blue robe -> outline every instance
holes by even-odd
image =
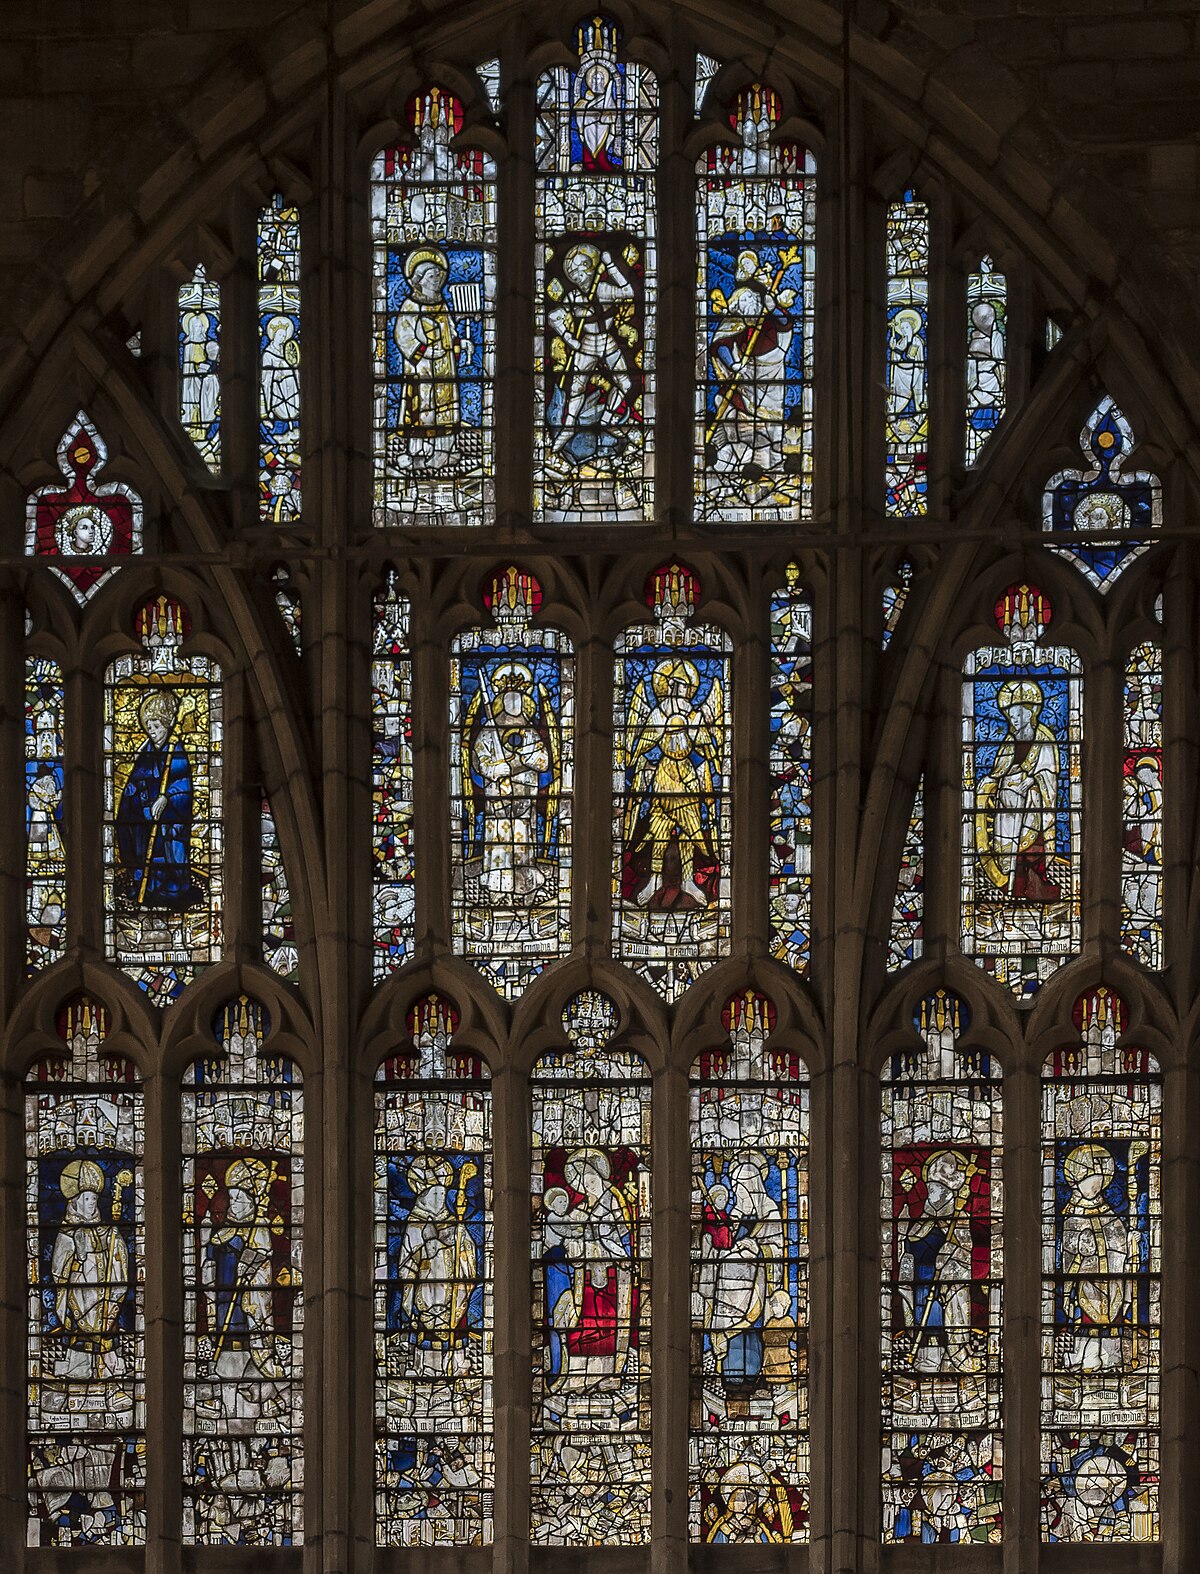
[[[139,751],[122,793],[116,816],[116,842],[122,894],[136,906],[182,913],[204,897],[203,885],[190,868],[189,851],[193,812],[193,785],[191,764],[180,741],[168,739],[162,748],[148,740]],[[151,809],[160,795],[166,797],[166,806],[156,826]]]

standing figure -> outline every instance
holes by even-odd
[[[261,395],[264,418],[279,424],[282,429],[289,430],[298,426],[300,413],[300,347],[296,335],[296,324],[290,316],[276,314],[267,321],[264,332],[266,342],[262,352],[262,382]]]
[[[550,357],[556,369],[554,392],[550,401],[549,423],[557,429],[551,451],[573,465],[620,448],[624,439],[610,428],[632,420],[634,396],[630,356],[636,332],[621,316],[623,305],[631,313],[635,289],[608,251],[584,241],[568,249],[561,266],[567,285],[547,319],[556,336]]]
[[[990,301],[978,301],[971,310],[971,329],[968,340],[966,371],[967,415],[971,428],[982,433],[990,432],[999,422],[1004,400],[1004,371],[1005,349],[1004,332],[997,319],[996,308]]]
[[[744,250],[737,256],[733,289],[726,300],[718,290],[711,293],[716,321],[708,351],[716,383],[717,406],[706,435],[715,450],[714,467],[719,471],[753,464],[767,471],[777,468],[783,460],[783,433],[788,382],[787,359],[793,335],[791,311],[796,292],[777,287],[794,254],[781,253],[781,267],[772,278],[753,250]]]
[[[549,873],[543,865],[551,849],[561,780],[561,743],[550,699],[527,664],[509,661],[496,667],[491,675],[494,692],[488,691],[486,666],[479,665],[479,687],[468,709],[463,736],[463,779],[471,795],[467,819],[468,857],[481,857],[480,885],[489,898],[532,898],[545,887]]]
[[[1153,928],[1161,922],[1163,791],[1159,760],[1153,755],[1138,757],[1132,773],[1125,777],[1125,848],[1129,856],[1125,888],[1125,900],[1133,919]]]
[[[969,1208],[974,1163],[966,1154],[946,1147],[930,1154],[921,1166],[926,1198],[921,1212],[901,1226],[897,1280],[909,1339],[908,1361],[916,1374],[975,1372],[981,1364],[971,1347],[972,1234]]]
[[[702,680],[698,668],[683,656],[671,655],[658,662],[650,678],[642,680],[631,701],[629,737],[626,760],[625,857],[627,871],[641,876],[633,898],[641,905],[658,910],[707,908],[715,894],[718,864],[715,820],[721,777],[721,738],[725,724],[723,691],[715,676],[703,702],[696,703]]]
[[[115,1396],[111,1381],[128,1375],[118,1337],[118,1323],[130,1280],[129,1250],[116,1221],[120,1217],[122,1192],[133,1183],[132,1171],[122,1170],[114,1182],[112,1221],[102,1220],[100,1199],[105,1185],[105,1171],[95,1160],[85,1158],[70,1160],[62,1169],[58,1185],[66,1207],[51,1253],[50,1264],[54,1308],[63,1340],[53,1356],[54,1383],[45,1385],[44,1408],[93,1415],[113,1411]],[[132,1410],[132,1389],[122,1395]]]
[[[1125,1364],[1121,1326],[1128,1310],[1128,1289],[1123,1277],[1129,1266],[1137,1268],[1136,1255],[1131,1266],[1130,1232],[1105,1194],[1115,1177],[1116,1167],[1111,1151],[1099,1143],[1084,1143],[1071,1149],[1062,1161],[1062,1176],[1069,1193],[1062,1207],[1059,1247],[1066,1340],[1064,1366],[1074,1372],[1094,1372],[1120,1368]]]
[[[193,308],[182,313],[181,378],[180,408],[182,423],[195,443],[202,451],[206,448],[210,433],[216,421],[220,402],[218,365],[219,347],[209,312]]]
[[[193,816],[193,769],[180,735],[181,705],[167,688],[155,688],[142,700],[137,712],[146,737],[129,771],[116,812],[116,849],[118,869],[118,889],[124,902],[138,908],[182,913],[204,898],[203,881],[191,867],[191,840]]]
[[[1004,718],[1007,734],[997,752],[990,773],[979,781],[976,798],[976,845],[979,855],[978,867],[991,887],[1017,900],[1039,903],[1057,902],[1061,897],[1060,885],[1051,877],[1050,862],[1055,855],[1060,752],[1054,733],[1040,719],[1045,698],[1037,682],[1011,679],[1000,686],[995,701]]]
[[[785,1226],[781,1205],[767,1190],[769,1159],[762,1153],[737,1156],[730,1162],[726,1178],[709,1188],[705,1199],[703,1232],[697,1289],[713,1363],[727,1389],[752,1389],[762,1374],[764,1362],[764,1327],[768,1319],[786,1314],[790,1304],[787,1292],[778,1281],[785,1261]]]
[[[479,1279],[479,1252],[467,1222],[470,1210],[468,1184],[479,1171],[478,1163],[465,1159],[456,1174],[450,1160],[439,1154],[412,1159],[405,1178],[414,1197],[406,1212],[393,1212],[394,1219],[403,1221],[393,1273],[398,1290],[398,1306],[414,1349],[429,1352],[428,1370],[439,1374],[449,1371],[442,1352],[465,1346],[471,1330],[468,1325],[469,1301]]]
[[[403,361],[404,381],[399,426],[415,458],[424,466],[443,467],[451,460],[460,423],[459,365],[469,366],[474,348],[466,326],[456,322],[446,292],[450,269],[446,254],[434,244],[415,247],[405,258],[403,271],[411,290],[396,314],[393,335]]]
[[[924,322],[921,313],[915,307],[904,307],[891,314],[889,325],[888,356],[888,395],[887,399],[889,423],[901,440],[908,440],[921,434],[927,414]]]

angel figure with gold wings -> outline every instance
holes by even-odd
[[[542,894],[549,881],[548,865],[556,855],[558,806],[561,790],[561,742],[551,697],[528,664],[513,659],[494,666],[489,686],[487,666],[479,665],[479,685],[469,705],[462,735],[462,778],[468,802],[464,805],[464,835],[468,861],[480,860],[480,887],[490,899],[519,905]]]
[[[723,765],[722,739],[726,723],[724,695],[719,679],[714,676],[703,700],[699,698],[703,682],[698,666],[680,654],[664,657],[634,690],[619,759],[626,783],[622,896],[652,910],[679,911],[708,907],[717,896],[719,881],[716,817]]]

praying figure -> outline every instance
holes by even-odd
[[[204,897],[203,880],[191,867],[194,790],[192,765],[180,735],[181,703],[167,688],[155,688],[141,701],[137,714],[147,738],[135,757],[116,810],[116,848],[118,871],[118,890],[124,903],[139,909],[172,912],[185,912]]]

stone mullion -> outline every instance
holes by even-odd
[[[653,1104],[653,1228],[651,1282],[652,1326],[652,1518],[651,1574],[686,1574],[688,1559],[689,1479],[690,1243],[690,1162],[687,1072],[671,1064],[656,1074]]]
[[[368,969],[370,905],[362,871],[370,862],[365,840],[369,823],[368,750],[364,719],[370,688],[361,640],[362,607],[342,546],[351,522],[370,518],[367,507],[356,508],[355,484],[366,479],[354,456],[367,450],[355,440],[368,406],[356,397],[362,363],[344,350],[365,332],[367,251],[355,248],[356,186],[355,135],[341,87],[331,81],[322,125],[317,203],[306,241],[316,253],[304,302],[311,346],[307,420],[323,440],[311,454],[306,495],[313,506],[320,548],[304,613],[316,626],[317,709],[316,728],[325,844],[308,855],[323,864],[313,878],[317,1068],[305,1078],[305,1158],[308,1207],[305,1247],[305,1417],[306,1467],[304,1568],[307,1574],[347,1574],[373,1566],[370,1412],[361,1414],[361,1387],[345,1380],[368,1359],[370,1302],[361,1297],[355,1254],[362,1242],[354,1168],[347,1157],[370,1146],[370,1130],[357,1127],[351,1064]]]
[[[690,437],[695,390],[694,344],[696,283],[695,178],[691,161],[683,154],[683,142],[691,125],[692,107],[687,70],[683,69],[660,80],[660,154],[656,200],[657,328],[655,340],[654,517],[674,533],[690,528],[694,510],[692,442]],[[683,18],[672,15],[667,25],[671,60],[682,65],[691,60],[689,33]]]
[[[0,1348],[9,1356],[0,1366],[0,1546],[8,1550],[10,1574],[23,1574],[26,1563],[26,1472],[25,1457],[28,1288],[25,1235],[25,1153],[24,1102],[21,1084],[13,1072],[22,1059],[7,1034],[4,1059],[0,1064]],[[0,580],[0,799],[9,809],[0,818],[0,994],[6,1018],[24,975],[25,931],[24,908],[25,817],[23,707],[25,605],[9,573]]]
[[[1003,1443],[1004,1574],[1037,1574],[1039,1553],[1041,1250],[1040,1080],[1036,1066],[1002,1064],[1004,1217],[1002,1273],[1002,1358],[1001,1411]]]
[[[1194,1289],[1200,1277],[1200,1169],[1194,1136],[1200,1129],[1200,1072],[1193,1039],[1182,1035],[1164,1077],[1162,1151],[1162,1282],[1161,1497],[1163,1574],[1187,1574],[1200,1565],[1200,1495],[1193,1487],[1200,1478],[1200,1316]],[[1189,923],[1189,894],[1193,876],[1197,759],[1196,719],[1200,711],[1192,649],[1197,620],[1197,554],[1192,546],[1178,549],[1165,574],[1163,593],[1163,692],[1165,817],[1164,930],[1168,975],[1181,1021],[1191,1022],[1199,959]]]
[[[157,1072],[146,1079],[144,1094],[145,1141],[144,1166],[145,1420],[147,1476],[147,1574],[178,1574],[182,1566],[183,1446],[182,1436],[184,1287],[181,1270],[182,1204],[180,1091],[178,1079]]]
[[[496,522],[510,531],[524,531],[529,525],[532,495],[534,389],[532,371],[533,341],[536,332],[533,287],[535,177],[533,168],[535,91],[527,66],[528,27],[519,7],[513,7],[504,31],[501,50],[503,120],[508,144],[497,170],[498,224],[495,417]]]
[[[864,1187],[860,1144],[862,973],[867,914],[852,911],[847,898],[855,890],[864,766],[863,647],[864,552],[840,544],[829,560],[827,590],[813,607],[827,670],[815,672],[813,816],[828,828],[813,844],[826,850],[814,863],[814,919],[820,914],[825,938],[813,947],[812,987],[827,1016],[828,1125],[814,1136],[813,1152],[827,1154],[813,1191],[827,1200],[823,1252],[813,1260],[812,1457],[827,1460],[828,1479],[814,1495],[811,1560],[812,1574],[850,1574],[863,1568],[863,1546],[873,1527],[878,1491],[877,1392],[862,1380],[875,1352],[864,1350],[864,1204],[874,1225],[876,1179]],[[859,127],[857,95],[846,80],[828,162],[842,202],[827,261],[834,283],[828,322],[835,346],[829,375],[826,452],[835,455],[832,520],[836,538],[861,536],[866,500],[878,494],[882,477],[872,460],[880,447],[867,439],[875,354],[862,324],[883,334],[870,310],[872,277],[882,270],[882,246],[873,250],[864,175],[866,154]]]
[[[493,1331],[495,1484],[493,1574],[527,1574],[529,1560],[532,1361],[532,1284],[529,1249],[531,1212],[530,1193],[531,1156],[529,1079],[525,1073],[508,1064],[498,1070],[492,1081],[493,1113],[494,1320]]]

